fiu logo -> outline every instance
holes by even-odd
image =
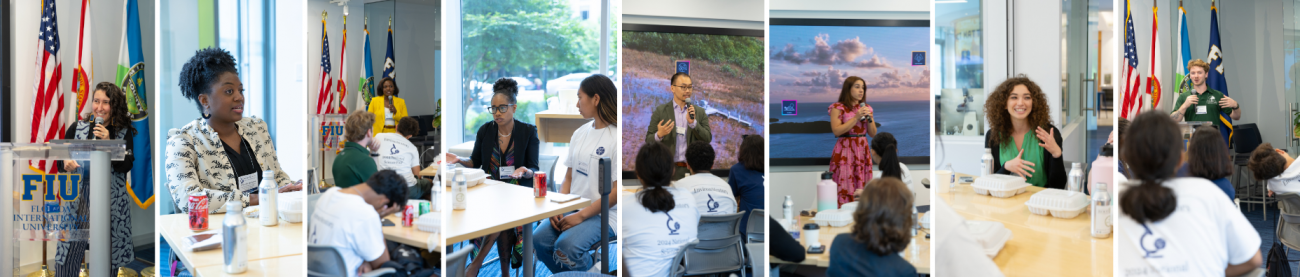
[[[45,189],[45,193],[41,200],[46,201],[56,201],[60,199],[67,201],[75,201],[78,197],[81,174],[50,174],[46,175],[38,174],[26,174],[22,175],[23,189],[22,201],[31,201],[36,200],[34,193],[38,193],[42,185]],[[57,190],[55,184],[59,185]]]

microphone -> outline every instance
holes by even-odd
[[[96,126],[97,125],[101,125],[105,119],[97,117],[92,114],[87,120],[87,122],[90,122],[94,123],[90,126],[92,131],[91,132],[90,136],[89,136],[91,140],[97,140],[99,139],[95,136],[93,131]]]
[[[684,101],[687,109],[693,109],[693,105],[691,103],[691,98],[687,97]],[[690,114],[689,116],[691,120],[696,120],[694,114]]]
[[[865,115],[860,116],[860,120],[862,121],[866,121],[870,124],[871,116],[867,115],[863,114]],[[866,107],[865,101],[861,101],[859,107]]]

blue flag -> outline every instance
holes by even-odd
[[[128,110],[131,114],[132,123],[137,132],[133,139],[132,149],[136,153],[127,187],[129,194],[140,208],[145,209],[154,202],[154,189],[152,171],[152,155],[148,154],[151,148],[147,90],[146,89],[144,56],[142,48],[137,0],[127,0],[124,17],[124,32],[122,38],[122,46],[117,67],[116,82],[125,92],[127,100]]]
[[[1226,81],[1225,73],[1222,65],[1223,55],[1218,28],[1217,11],[1217,7],[1212,5],[1210,17],[1211,18],[1208,61],[1210,68],[1206,83],[1209,88],[1219,91],[1226,97],[1230,97]],[[1230,115],[1221,111],[1218,119],[1221,122],[1220,131],[1228,145],[1232,145],[1233,124]]]
[[[368,21],[364,28],[365,37],[364,40],[364,50],[363,55],[364,61],[364,65],[361,84],[362,95],[361,96],[364,102],[368,103],[371,98],[375,96],[374,80],[373,73],[372,59],[368,27]],[[365,105],[360,108],[364,109]]]
[[[384,70],[382,76],[386,78],[391,77],[395,79],[395,67],[394,58],[393,37],[391,23],[391,19],[390,19],[387,38],[387,46],[386,57],[384,63]]]

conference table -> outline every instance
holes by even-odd
[[[1083,213],[1073,218],[1066,219],[1049,216],[1031,214],[1025,204],[1033,194],[1044,188],[1031,186],[1025,192],[1009,198],[1000,198],[975,194],[970,184],[959,182],[956,187],[946,192],[934,193],[967,220],[1000,222],[1011,231],[1012,237],[992,260],[1006,276],[1113,276],[1113,238],[1097,239],[1090,236],[1090,213]],[[958,178],[974,176],[958,173]],[[945,181],[935,185],[947,185]],[[944,268],[944,270],[961,270]]]
[[[820,228],[818,241],[826,249],[820,254],[805,253],[805,260],[797,263],[782,260],[773,256],[768,257],[772,263],[783,264],[795,264],[813,266],[825,268],[829,266],[832,243],[838,234],[850,233],[852,224],[839,227],[824,226]],[[930,261],[930,239],[926,238],[929,229],[921,229],[912,239],[908,246],[903,252],[903,258],[916,268],[918,274],[930,274],[931,270]],[[812,223],[812,217],[799,216],[797,226],[801,226],[806,223]],[[798,240],[806,249],[810,244],[805,235],[801,234]],[[924,212],[917,216],[923,216]]]
[[[248,242],[248,271],[240,276],[274,276],[301,275],[305,259],[304,254],[306,240],[303,223],[292,223],[282,220],[275,226],[263,226],[254,218],[245,218]],[[193,252],[182,249],[182,241],[187,237],[202,232],[219,230],[226,214],[209,214],[209,229],[201,231],[190,231],[188,223],[188,214],[175,214],[159,216],[156,222],[162,236],[171,246],[172,252],[179,256],[182,263],[196,276],[220,276],[224,274],[220,267],[225,264],[222,249]]]
[[[409,227],[402,226],[400,212],[384,217],[395,224],[394,226],[383,226],[382,230],[385,240],[392,241],[422,249],[430,250],[441,253],[442,249],[435,243],[441,243],[441,235],[437,233],[426,232],[420,230],[413,225]],[[432,238],[435,244],[430,244],[430,238]]]
[[[583,208],[591,204],[591,199],[581,198],[563,203],[555,203],[549,199],[562,195],[551,191],[546,198],[535,198],[531,188],[489,179],[478,185],[467,189],[466,198],[466,210],[451,210],[450,215],[443,228],[446,232],[446,244],[451,244],[488,235],[519,226],[525,226],[521,235],[524,247],[524,276],[532,276],[535,262],[532,239],[532,223],[547,218]]]

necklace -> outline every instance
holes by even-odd
[[[498,133],[501,138],[505,138],[511,136],[511,133],[509,133],[503,134],[499,132],[500,133]]]

